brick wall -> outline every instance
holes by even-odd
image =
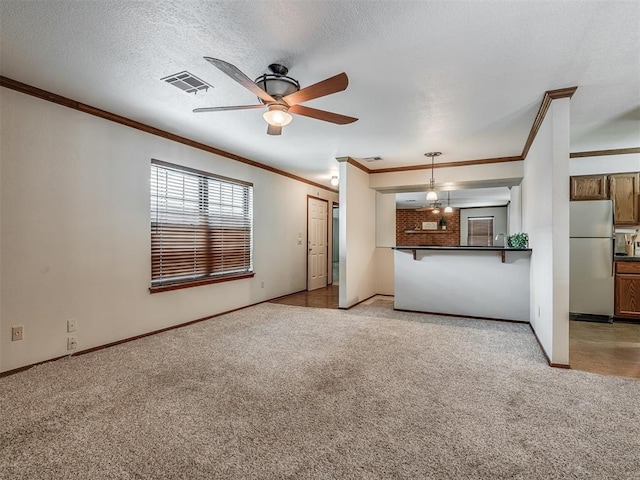
[[[438,214],[434,214],[430,211],[417,211],[414,209],[398,209],[396,212],[396,246],[445,246],[460,245],[460,210],[456,209],[450,214],[444,214],[442,211]],[[416,230],[416,224],[421,228],[422,222],[438,222],[443,216],[447,222],[446,231],[438,227],[437,233],[428,233],[429,231],[422,233],[407,234],[404,230]]]

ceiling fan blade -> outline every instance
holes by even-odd
[[[282,98],[286,103],[291,106],[313,99],[317,98],[342,91],[346,89],[348,85],[348,76],[343,72],[333,77],[329,78],[288,95]]]
[[[277,101],[273,97],[263,90],[254,82],[236,67],[233,65],[222,60],[209,57],[203,57],[209,62],[243,86],[263,100],[267,102],[273,102]]]
[[[268,125],[267,134],[272,135],[281,135],[282,131],[282,126],[275,126],[270,124]]]
[[[193,113],[213,112],[218,111],[241,110],[246,109],[250,109],[263,108],[266,106],[262,104],[257,104],[255,105],[231,106],[213,107],[209,107],[197,108],[193,110]]]
[[[359,119],[335,113],[299,105],[295,105],[289,108],[289,113],[293,113],[317,119],[341,125],[353,123]]]

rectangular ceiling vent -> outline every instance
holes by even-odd
[[[372,162],[379,161],[383,160],[382,157],[378,156],[374,156],[370,157],[367,157],[363,159],[364,161],[368,162]]]
[[[214,87],[203,81],[194,75],[186,71],[185,71],[162,78],[161,80],[173,85],[186,92],[196,94],[199,92],[205,93],[210,88]]]

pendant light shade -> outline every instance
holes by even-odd
[[[433,174],[434,166],[434,160],[435,156],[441,155],[441,152],[429,152],[424,154],[426,156],[431,157],[432,162],[431,171],[430,187],[428,192],[426,196],[426,200],[433,202],[438,200],[437,192],[435,190],[435,182]]]
[[[447,195],[447,205],[444,210],[444,213],[453,213],[453,209],[450,205],[450,193],[448,190]]]

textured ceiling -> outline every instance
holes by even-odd
[[[520,155],[545,90],[578,85],[571,106],[571,151],[637,147],[640,142],[640,2],[604,1],[401,1],[337,1],[309,2],[277,1],[219,2],[163,0],[91,2],[61,1],[0,1],[0,75],[14,79],[255,160],[327,185],[331,175],[337,171],[336,157],[382,156],[384,160],[366,166],[373,169],[428,163],[424,151],[442,150],[441,162]],[[344,71],[351,81],[345,92],[310,101],[304,105],[360,118],[355,124],[338,126],[297,115],[278,138],[267,135],[261,109],[193,114],[194,107],[254,104],[257,98],[205,61],[202,56],[217,57],[235,65],[252,79],[265,72],[269,63],[283,63],[304,87]],[[215,87],[204,94],[190,95],[159,80],[186,69]]]

